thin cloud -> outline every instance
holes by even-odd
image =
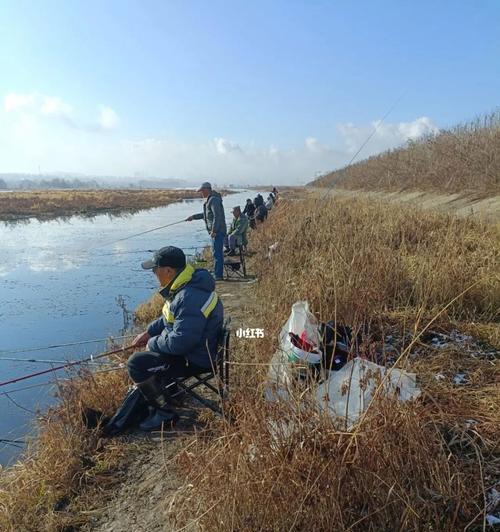
[[[78,120],[75,116],[74,107],[59,97],[35,93],[26,94],[10,93],[4,97],[4,108],[7,113],[14,113],[31,114],[39,117],[58,120],[70,128],[90,132],[102,132],[112,130],[116,128],[119,120],[118,115],[115,110],[108,106],[100,106],[99,118],[95,122],[85,123]]]
[[[110,107],[106,106],[101,106],[99,124],[103,130],[111,130],[117,127],[118,121],[118,116],[116,112]]]
[[[243,151],[240,145],[229,140],[228,139],[216,137],[214,140],[215,147],[217,152],[222,155],[226,155],[233,152],[238,152],[242,153]]]
[[[405,143],[409,140],[414,140],[426,134],[432,134],[438,132],[439,128],[432,122],[430,118],[424,116],[416,119],[410,122],[388,123],[380,123],[380,121],[373,121],[370,125],[356,126],[352,123],[338,124],[338,130],[349,153],[354,153],[362,144],[376,127],[377,131],[361,154],[361,158],[381,152],[401,145]]]
[[[344,166],[373,130],[377,122],[358,125],[350,123],[337,125],[336,139],[327,141],[311,134],[295,145],[285,147],[275,143],[259,147],[254,142],[244,143],[220,135],[201,143],[185,142],[173,138],[150,137],[126,140],[113,135],[79,135],[45,127],[48,119],[73,120],[74,112],[61,100],[35,101],[28,95],[17,95],[6,100],[4,106],[20,115],[13,123],[9,134],[0,145],[0,158],[5,170],[23,172],[41,166],[46,171],[62,171],[84,173],[91,175],[130,176],[135,174],[156,177],[179,178],[195,182],[205,177],[220,183],[304,183],[312,180],[315,176]],[[393,148],[426,133],[432,133],[438,130],[430,118],[421,117],[407,122],[379,124],[378,131],[359,155],[359,160],[389,148]],[[112,108],[103,106],[95,123],[78,129],[106,132],[116,129],[119,118]],[[45,115],[38,106],[38,114],[28,110],[45,102]]]
[[[11,112],[24,110],[33,108],[35,104],[35,94],[29,94],[25,95],[21,94],[12,93],[5,95],[4,102],[4,108],[6,112]]]

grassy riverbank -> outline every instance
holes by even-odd
[[[423,530],[454,530],[483,525],[488,491],[500,482],[500,396],[498,388],[498,350],[500,346],[500,327],[498,323],[500,237],[498,227],[479,220],[376,201],[307,198],[289,203],[283,200],[251,238],[251,270],[259,279],[238,303],[248,307],[246,326],[265,328],[265,338],[253,340],[233,338],[231,400],[232,423],[214,419],[195,435],[185,435],[171,457],[168,441],[149,451],[170,456],[142,477],[158,478],[162,507],[150,506],[149,497],[120,502],[119,507],[145,506],[157,523],[172,523],[179,527],[195,523],[206,530]],[[101,440],[98,431],[84,428],[81,409],[91,407],[111,414],[127,387],[123,371],[94,375],[84,373],[60,388],[60,403],[41,420],[41,436],[23,461],[0,476],[0,529],[5,530],[63,530],[67,527],[87,526],[117,490],[127,463],[144,460],[138,440]],[[261,396],[270,355],[277,349],[277,333],[288,316],[292,303],[305,298],[321,320],[337,318],[364,332],[362,352],[369,357],[383,349],[389,335],[399,356],[397,366],[417,372],[423,396],[415,402],[404,404],[378,399],[354,430],[346,431],[308,405],[307,394],[301,410],[293,402],[269,406]],[[455,330],[475,336],[467,343],[435,347],[427,335],[448,334]],[[157,297],[137,310],[137,318],[144,323],[158,314],[162,299]],[[275,429],[284,420],[293,421],[294,431],[277,438]],[[162,468],[165,480],[174,466],[180,475],[175,489],[157,473]],[[278,251],[269,261],[268,246],[279,241]],[[223,300],[229,289],[224,282],[218,289]],[[455,383],[456,374],[465,375],[462,383]]]
[[[101,190],[55,190],[33,191],[17,191],[0,193],[0,220],[13,221],[25,218],[35,217],[41,219],[46,219],[76,215],[89,216],[105,213],[117,214],[162,206],[184,199],[199,198],[199,193],[192,190],[170,190],[160,189],[126,190],[105,189]]]
[[[208,435],[199,437],[178,459],[186,476],[185,485],[175,498],[179,526],[194,520],[207,530],[457,530],[470,525],[480,527],[485,517],[488,492],[500,482],[500,394],[497,386],[499,337],[498,306],[500,287],[497,268],[500,249],[499,230],[483,222],[381,202],[349,200],[303,201],[291,207],[283,203],[252,240],[252,248],[260,251],[254,265],[260,275],[250,327],[264,327],[267,338],[253,341],[241,339],[235,346],[231,402],[233,423],[217,422]],[[397,366],[417,373],[422,395],[418,401],[404,404],[380,399],[374,402],[360,424],[349,432],[315,409],[301,390],[295,401],[269,405],[263,399],[262,386],[270,357],[277,347],[277,333],[289,314],[292,303],[305,298],[322,321],[335,318],[364,331],[363,354],[369,357],[382,350],[390,335],[399,355]],[[450,334],[454,330],[474,334],[484,349],[475,354],[469,344],[452,343],[438,349],[428,338],[436,334]],[[279,249],[270,262],[265,255],[268,245],[279,241]],[[282,425],[285,420],[291,424],[291,432]],[[461,385],[456,374],[466,375]]]
[[[483,198],[500,193],[500,109],[475,120],[410,141],[404,146],[373,156],[344,168],[325,174],[310,184],[321,187],[335,187],[347,189],[403,191],[415,190],[435,192],[441,194],[457,193],[468,197]]]

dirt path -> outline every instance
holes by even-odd
[[[149,436],[132,436],[127,443],[130,453],[122,465],[119,485],[113,497],[101,507],[89,509],[88,513],[92,522],[84,529],[101,532],[142,532],[171,531],[175,530],[172,517],[175,513],[175,494],[183,484],[183,479],[177,470],[173,459],[180,450],[189,444],[189,438],[193,431],[201,425],[196,416],[204,410],[194,402],[188,402],[182,409],[178,409],[181,419],[174,431],[153,434]],[[249,311],[251,299],[251,293],[255,280],[218,282],[217,291],[223,302],[226,316],[231,316],[231,325],[233,332],[239,327],[244,325],[245,317]],[[194,522],[188,530],[197,530]]]

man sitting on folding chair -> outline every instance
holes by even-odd
[[[186,265],[186,257],[182,250],[171,245],[156,251],[151,259],[142,263],[143,268],[154,272],[161,286],[159,293],[166,299],[161,317],[150,324],[145,332],[138,335],[132,345],[139,346],[147,345],[147,350],[134,353],[129,359],[127,364],[130,377],[137,385],[150,405],[150,415],[138,426],[142,430],[148,431],[158,428],[164,423],[174,423],[179,417],[170,408],[165,386],[177,378],[205,373],[216,366],[217,342],[223,326],[223,306],[215,291],[215,281],[206,269],[195,269],[190,265]]]
[[[228,256],[234,256],[236,253],[236,246],[240,247],[245,246],[248,244],[247,234],[249,223],[248,217],[242,213],[240,206],[237,206],[232,209],[233,214],[233,219],[226,237],[225,238],[225,250]]]

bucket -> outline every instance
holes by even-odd
[[[320,363],[322,358],[322,353],[314,350],[310,352],[301,349],[297,347],[292,345],[288,355],[289,362],[296,362],[300,361],[315,365]]]

